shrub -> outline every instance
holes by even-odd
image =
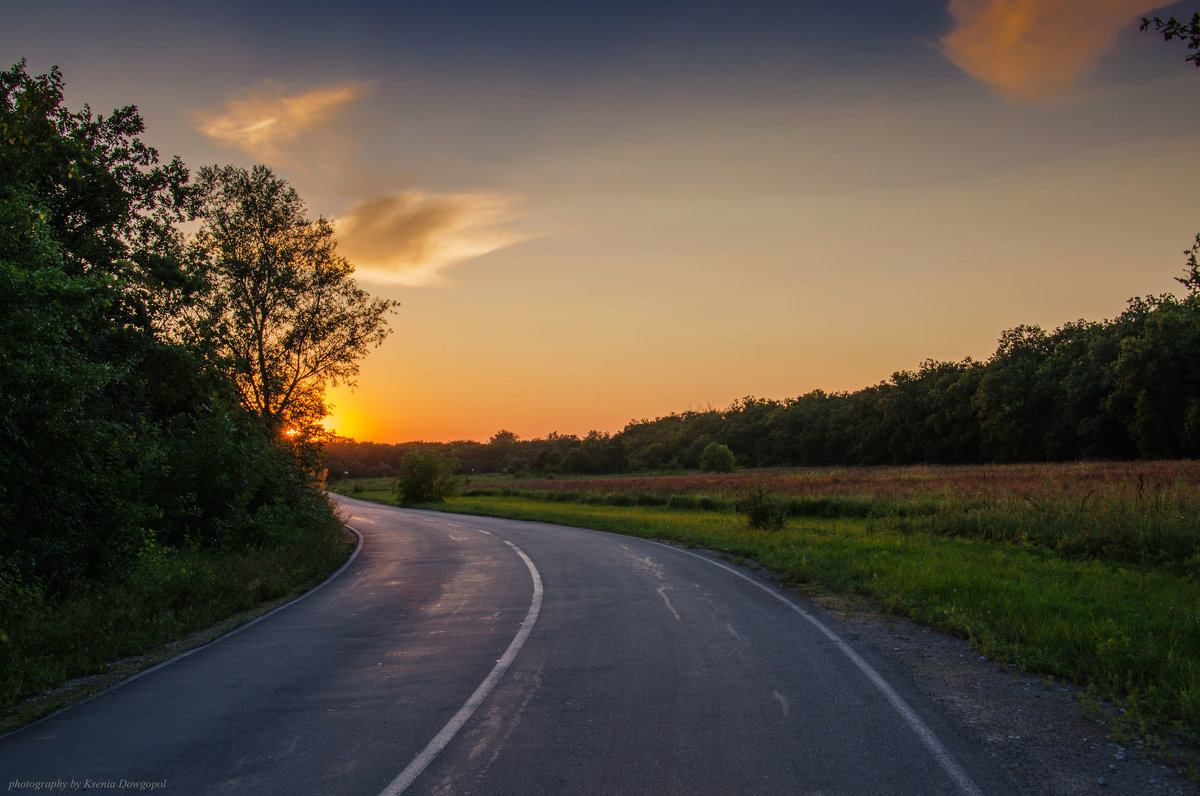
[[[453,455],[442,455],[435,451],[414,450],[405,454],[401,461],[394,489],[401,505],[410,505],[420,503],[442,503],[453,494],[455,489],[454,473],[458,466],[458,462]]]
[[[736,503],[736,510],[747,517],[749,529],[778,530],[783,528],[788,515],[787,506],[782,500],[771,494],[763,484],[754,484],[745,496]]]
[[[702,450],[699,461],[700,469],[705,472],[716,472],[725,473],[734,471],[735,459],[734,455],[729,447],[721,443],[711,442]]]

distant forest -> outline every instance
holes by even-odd
[[[741,467],[848,465],[953,464],[1045,461],[1196,458],[1200,452],[1200,237],[1188,257],[1183,298],[1171,294],[1132,299],[1124,312],[1113,320],[1071,322],[1049,333],[1036,326],[1022,325],[1002,333],[995,353],[985,361],[940,362],[926,359],[916,371],[898,371],[884,382],[853,392],[827,393],[819,390],[784,400],[747,397],[722,410],[688,411],[654,419],[632,421],[616,435],[592,431],[586,437],[552,434],[545,439],[522,440],[503,430],[486,442],[380,444],[339,439],[325,445],[330,478],[392,475],[407,451],[415,449],[454,453],[461,473],[594,474],[697,468],[702,450],[712,441],[729,446]]]

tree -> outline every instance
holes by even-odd
[[[170,246],[172,222],[180,218],[187,174],[178,159],[160,167],[157,153],[138,139],[144,127],[135,107],[120,108],[107,117],[94,115],[88,107],[73,113],[62,104],[64,82],[59,70],[31,77],[23,60],[0,74],[0,609],[5,602],[4,584],[23,579],[55,594],[80,579],[99,577],[119,568],[137,548],[159,509],[147,499],[147,484],[155,470],[163,466],[157,425],[179,399],[160,389],[157,376],[187,355],[159,341],[153,331],[157,311],[151,298],[154,284],[177,281],[181,271]]]
[[[997,462],[1042,461],[1046,459],[1045,433],[1058,415],[1051,386],[1043,376],[1042,367],[1053,351],[1053,342],[1043,329],[1035,325],[1021,325],[1002,333],[996,352],[988,361],[972,400],[980,425],[980,452],[985,460]]]
[[[444,455],[432,450],[413,450],[405,454],[400,464],[399,473],[394,486],[394,490],[402,505],[443,502],[453,494],[455,486],[454,474],[458,466],[456,458],[451,454]]]
[[[1197,233],[1194,245],[1183,252],[1188,256],[1185,276],[1175,279],[1187,289],[1188,295],[1192,300],[1200,300],[1200,252],[1200,233]]]
[[[1142,18],[1141,31],[1147,31],[1153,25],[1155,31],[1161,33],[1165,41],[1176,39],[1186,42],[1188,49],[1194,51],[1185,59],[1200,68],[1200,11],[1192,15],[1190,22],[1182,22],[1173,17],[1164,20],[1158,17],[1148,18]]]
[[[730,447],[720,443],[711,442],[702,450],[699,460],[700,469],[705,472],[726,473],[734,471],[735,457]]]
[[[593,430],[582,440],[573,440],[569,442],[562,460],[562,466],[568,472],[594,474],[624,472],[627,468],[627,456],[624,442],[619,437]]]
[[[204,285],[187,332],[206,347],[224,372],[232,379],[242,404],[277,432],[303,436],[313,433],[325,413],[324,386],[349,381],[358,373],[360,359],[384,341],[390,331],[385,318],[398,303],[370,297],[352,278],[352,264],[337,254],[333,226],[324,218],[309,220],[299,194],[264,165],[248,170],[232,166],[202,168],[199,173],[197,213],[203,223],[190,248]]]
[[[1135,322],[1126,322],[1128,330],[1120,342],[1118,356],[1112,366],[1112,385],[1109,401],[1124,420],[1131,440],[1143,458],[1192,458],[1200,453],[1200,304],[1191,297],[1181,300],[1170,294],[1132,301],[1121,321],[1128,315]]]

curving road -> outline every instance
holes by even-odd
[[[365,537],[359,556],[316,592],[221,640],[0,740],[0,784],[17,793],[44,782],[116,792],[163,785],[168,793],[476,793],[963,794],[1016,792],[995,763],[885,659],[853,644],[836,623],[741,570],[691,552],[623,536],[539,524],[411,511],[339,498],[350,525]]]

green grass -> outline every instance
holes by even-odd
[[[0,704],[5,708],[0,731],[7,731],[37,718],[149,665],[204,642],[327,578],[343,561],[354,546],[333,516],[273,548],[221,554],[163,548],[149,543],[142,551],[136,568],[126,581],[77,591],[66,598],[13,617],[0,648]],[[190,640],[189,635],[206,630],[210,631]]]
[[[396,505],[394,488],[395,478],[385,477],[378,478],[366,478],[345,480],[329,484],[330,490],[350,497],[392,505]]]
[[[607,530],[719,551],[733,558],[756,560],[794,586],[865,597],[877,607],[968,638],[980,652],[1003,663],[1072,681],[1123,708],[1124,731],[1151,738],[1200,739],[1200,590],[1197,511],[1194,484],[1174,484],[1151,490],[1113,485],[1106,489],[1031,496],[922,491],[874,496],[860,488],[857,494],[779,495],[790,515],[782,530],[752,530],[734,509],[736,492],[670,495],[668,485],[647,491],[646,478],[624,490],[618,481],[601,485],[565,483],[486,487],[431,508]],[[387,479],[363,485],[356,496],[392,503]],[[915,485],[923,479],[899,476],[893,479]]]

